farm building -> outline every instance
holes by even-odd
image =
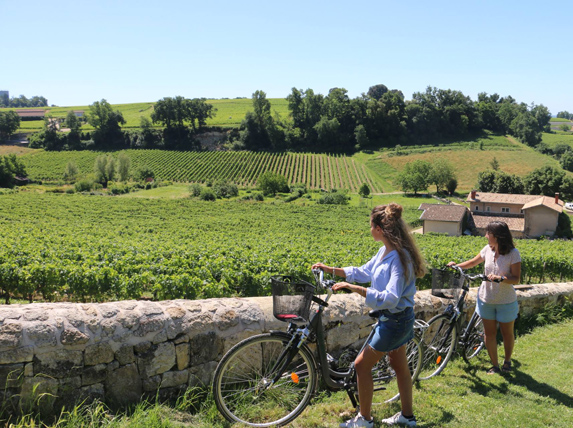
[[[44,119],[45,115],[45,110],[35,109],[24,109],[20,110],[16,110],[16,112],[22,121],[23,120],[39,120]]]
[[[557,228],[559,214],[563,211],[564,204],[557,193],[554,198],[536,195],[501,194],[472,191],[465,200],[470,203],[470,209],[456,205],[421,204],[419,210],[424,211],[419,219],[424,220],[423,233],[433,232],[444,233],[453,236],[460,236],[464,231],[464,226],[467,214],[467,224],[473,224],[476,233],[483,236],[488,223],[495,221],[502,221],[506,222],[514,238],[537,238],[541,236],[553,236]]]

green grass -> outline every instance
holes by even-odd
[[[551,117],[550,122],[570,122],[570,120],[565,118],[552,118]]]
[[[245,99],[217,99],[207,100],[207,103],[212,104],[217,110],[215,117],[207,121],[207,126],[222,127],[238,127],[248,111],[253,111],[252,101],[249,97]],[[121,127],[127,129],[132,129],[139,128],[141,117],[145,117],[150,118],[155,102],[145,102],[143,103],[119,104],[112,105],[113,110],[119,110],[122,114],[127,123]],[[89,111],[89,105],[87,106],[55,107],[48,107],[42,108],[54,117],[60,117],[65,118],[68,112],[72,110],[83,110],[86,115]],[[288,119],[289,113],[287,100],[283,98],[277,99],[267,99],[270,101],[272,114],[278,113],[282,119]],[[27,133],[40,131],[43,126],[43,120],[35,121],[21,121],[20,128],[17,132]],[[89,131],[94,129],[89,124],[85,124],[81,127],[83,131]],[[0,109],[1,112],[14,109]]]
[[[543,137],[542,142],[547,144],[548,146],[553,147],[558,144],[567,144],[573,147],[573,134],[569,133],[543,133]]]
[[[460,358],[452,360],[442,374],[427,381],[418,383],[414,389],[414,405],[419,427],[430,428],[454,427],[459,428],[508,427],[573,427],[573,386],[570,375],[573,364],[573,353],[569,352],[573,345],[573,320],[564,322],[537,328],[530,333],[517,337],[514,355],[514,371],[508,375],[486,375],[485,370],[489,365],[484,351],[470,367]],[[227,423],[218,415],[211,397],[205,399],[199,394],[191,394],[176,405],[158,404],[142,404],[128,412],[113,413],[99,403],[75,408],[61,415],[57,422],[40,426],[38,417],[30,417],[12,421],[11,428],[46,427],[70,428],[80,426],[93,428],[103,426],[114,428],[157,427],[240,428]],[[328,393],[323,391],[305,411],[289,426],[293,428],[313,428],[338,426],[352,408],[345,392]],[[373,410],[377,428],[385,426],[378,421],[399,411],[399,404],[377,404],[375,394]],[[196,409],[187,413],[188,408]]]

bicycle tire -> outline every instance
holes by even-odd
[[[296,418],[308,405],[317,387],[318,377],[315,359],[306,344],[299,348],[295,356],[276,383],[270,381],[277,375],[271,371],[291,338],[289,334],[276,332],[253,336],[238,343],[223,356],[216,369],[213,382],[213,393],[217,408],[222,415],[230,422],[236,422],[255,427],[283,426]]]
[[[399,399],[400,395],[397,383],[395,379],[396,375],[389,362],[387,353],[373,368],[374,390],[381,387],[386,388],[378,396],[383,395],[384,403],[390,403]],[[422,368],[423,354],[421,351],[421,343],[419,337],[415,337],[407,343],[407,351],[406,349],[409,370],[412,376],[412,384],[416,381]]]
[[[442,314],[434,317],[428,322],[428,327],[423,336],[424,349],[423,352],[423,363],[421,371],[418,377],[419,380],[427,380],[441,373],[448,363],[452,356],[458,337],[457,326],[454,321],[453,325],[449,316]]]
[[[466,363],[471,363],[471,360],[479,354],[485,346],[484,337],[484,332],[483,321],[478,315],[472,326],[467,326],[471,329],[465,341],[463,349],[462,356]]]

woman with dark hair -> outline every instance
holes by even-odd
[[[487,374],[512,371],[511,358],[515,342],[514,331],[514,323],[518,313],[517,295],[513,286],[519,283],[521,274],[521,259],[519,251],[515,248],[509,228],[505,222],[495,221],[489,223],[486,228],[486,236],[488,243],[475,258],[456,265],[466,270],[485,262],[485,274],[490,281],[483,281],[479,288],[476,309],[483,321],[485,337],[485,343],[492,365]],[[497,348],[497,322],[499,324],[503,339],[505,355],[503,365],[499,367]],[[455,265],[455,262],[449,262],[448,266]]]
[[[373,338],[355,360],[355,366],[357,375],[360,410],[355,417],[340,425],[343,428],[374,427],[371,411],[373,394],[372,368],[387,352],[392,367],[396,373],[402,408],[401,412],[381,421],[388,425],[416,426],[412,405],[412,383],[406,355],[406,343],[413,337],[415,280],[425,274],[425,262],[407,225],[401,217],[402,209],[400,205],[392,203],[375,207],[370,215],[371,235],[375,241],[380,241],[384,244],[373,258],[363,266],[338,268],[326,266],[322,263],[315,263],[313,267],[344,278],[349,282],[339,282],[333,286],[333,290],[347,289],[364,297],[367,305],[374,309],[383,309],[383,314],[380,318]],[[369,288],[349,283],[351,282],[370,283]]]

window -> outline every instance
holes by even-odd
[[[490,206],[486,206],[486,212],[490,212]]]
[[[479,211],[479,208],[476,204],[475,209],[475,211]]]
[[[506,207],[502,207],[501,210],[502,213],[509,213],[510,211],[510,209]]]

